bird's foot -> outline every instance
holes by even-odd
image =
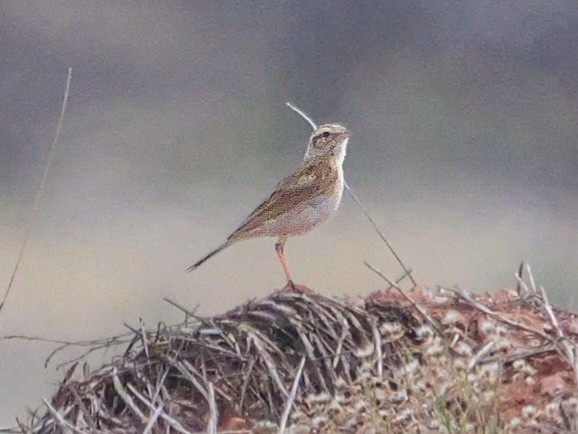
[[[311,293],[314,291],[313,290],[303,285],[299,285],[295,284],[292,280],[288,280],[286,286],[279,290],[279,292],[294,292],[307,293]]]

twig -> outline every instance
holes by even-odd
[[[45,367],[47,367],[53,357],[58,353],[70,347],[81,347],[79,348],[89,347],[89,349],[77,357],[64,363],[57,365],[57,369],[64,366],[75,362],[82,359],[93,352],[104,348],[104,349],[123,344],[130,340],[124,339],[132,335],[132,333],[127,333],[108,338],[98,339],[86,341],[67,341],[33,336],[17,335],[12,335],[1,337],[0,340],[11,340],[13,339],[31,341],[36,341],[45,343],[56,344],[59,346],[50,352],[45,361]]]
[[[522,261],[515,276],[517,282],[516,291],[519,297],[523,296],[522,295],[522,290],[525,285],[523,281],[522,280],[524,266],[524,262]]]
[[[386,238],[373,219],[369,214],[356,195],[345,181],[345,187],[362,212],[365,216],[386,246],[403,270],[409,277],[414,287],[418,285],[417,284],[411,273],[411,272],[401,259],[391,244]]]
[[[187,321],[189,317],[192,317],[196,319],[196,317],[195,313],[199,306],[199,304],[198,303],[192,311],[191,311],[182,306],[176,302],[172,300],[167,297],[164,297],[163,300],[184,313]]]
[[[176,360],[167,357],[163,357],[166,361],[176,368],[180,373],[192,383],[208,402],[209,400],[208,392],[199,381],[195,378],[194,373],[195,368],[189,363],[184,359],[182,363]]]
[[[156,402],[160,394],[163,385],[169,373],[169,369],[165,368],[165,369],[161,378],[157,380],[157,386],[154,392],[151,397],[151,402],[154,403]]]
[[[558,353],[559,351],[555,344],[551,343],[548,343],[537,348],[523,349],[517,351],[513,354],[509,356],[505,357],[501,354],[484,357],[478,360],[479,364],[484,364],[498,362],[502,364],[506,364],[514,362],[514,361],[524,359],[541,354],[552,352]],[[468,364],[468,369],[470,366]]]
[[[150,357],[148,343],[146,335],[146,330],[145,330],[143,321],[140,318],[140,326],[139,333],[141,337],[143,349],[148,360]]]
[[[168,424],[175,430],[183,434],[192,434],[187,430],[179,422],[165,413],[161,411],[160,417],[167,421]],[[155,406],[151,403],[130,384],[128,384],[128,387],[135,396],[144,404],[151,410],[155,410]]]
[[[365,265],[389,284],[389,285],[397,290],[420,314],[434,329],[438,334],[439,336],[443,336],[442,332],[439,328],[437,324],[422,308],[393,281],[385,276],[383,273],[374,267],[365,260]]]
[[[223,332],[214,324],[211,319],[206,318],[196,315],[195,312],[199,305],[195,306],[195,308],[191,311],[181,306],[177,303],[166,297],[162,299],[179,310],[185,313],[186,317],[186,322],[188,322],[188,317],[192,318],[197,321],[202,325],[210,329],[213,329],[221,333]]]
[[[132,398],[124,388],[121,383],[118,377],[116,368],[114,368],[113,373],[113,385],[115,390],[119,396],[125,403],[141,421],[141,422],[146,423],[147,419],[145,416],[135,404]],[[130,389],[130,384],[128,386]]]
[[[517,287],[516,289],[518,296],[522,298],[524,292],[526,297],[530,297],[531,293],[531,292],[527,285],[526,284],[522,279],[519,274],[515,275],[517,282]]]
[[[495,346],[496,345],[494,341],[490,340],[484,345],[474,353],[470,360],[469,360],[467,368],[471,371],[479,362],[482,358],[492,350]]]
[[[574,380],[576,385],[578,385],[578,348],[575,344],[573,353],[574,355],[574,366],[573,364],[574,372]],[[574,418],[574,432],[578,432],[578,413],[574,413],[576,414]],[[578,403],[575,403],[575,411],[578,411]]]
[[[253,332],[248,333],[248,338],[254,345],[257,351],[262,358],[269,372],[271,377],[278,388],[286,397],[290,396],[279,376],[278,372],[276,368],[276,364],[270,355],[264,347],[263,344],[253,331]]]
[[[570,342],[561,328],[550,303],[545,289],[541,286],[538,287],[544,304],[544,308],[557,335],[563,352],[571,366],[576,367],[576,345]],[[535,285],[532,276],[531,278],[531,285]],[[528,271],[531,277],[530,269],[528,265]],[[575,370],[574,375],[578,375]]]
[[[379,330],[377,326],[377,319],[374,318],[372,321],[372,330],[374,338],[374,343],[376,352],[377,366],[377,374],[379,378],[383,378],[383,357],[381,345],[381,335]]]
[[[69,389],[72,393],[77,406],[81,409],[81,413],[87,415],[87,417],[85,420],[87,424],[92,432],[96,432],[97,428],[95,423],[91,417],[82,401],[81,397],[80,397],[76,388],[74,387],[69,387]]]
[[[295,399],[299,383],[306,360],[306,357],[302,357],[292,386],[289,398],[287,402],[282,416],[278,434],[284,434],[288,419],[290,414],[291,408]]]
[[[459,288],[455,289],[448,289],[457,295],[477,309],[486,314],[502,322],[514,327],[527,331],[540,337],[544,339],[549,342],[551,342],[552,338],[538,330],[532,328],[525,325],[509,319],[493,311],[486,306],[480,303],[475,300],[468,294]]]
[[[254,434],[254,431],[244,429],[242,430],[232,430],[222,431],[218,431],[218,434]],[[190,433],[193,434],[206,434],[206,432],[196,432],[194,433]]]
[[[348,328],[348,324],[346,319],[344,317],[342,321],[343,322],[342,327],[341,333],[338,340],[337,346],[333,360],[332,366],[334,370],[337,366],[341,357],[343,346],[346,336]]]
[[[3,340],[20,340],[37,341],[45,343],[49,343],[62,345],[75,346],[83,346],[87,341],[80,342],[76,342],[60,340],[33,336],[19,335],[9,335],[1,338]],[[90,342],[95,342],[94,340]]]
[[[159,405],[153,413],[149,419],[149,420],[144,430],[143,430],[142,434],[147,434],[151,432],[154,427],[157,420],[163,409],[162,405]]]
[[[246,374],[245,375],[245,379],[242,386],[241,390],[241,394],[239,404],[239,408],[241,412],[243,411],[244,403],[248,386],[252,378],[252,374],[256,361],[254,358],[250,360],[248,369]]]
[[[530,285],[533,291],[533,293],[537,293],[538,291],[533,276],[530,265],[528,264],[526,264],[526,268],[529,280],[530,280]]]
[[[23,257],[24,252],[31,234],[38,215],[40,201],[44,191],[50,167],[55,154],[56,147],[59,139],[64,119],[69,93],[72,72],[72,68],[69,68],[61,110],[54,138],[42,179],[35,198],[26,230],[14,268],[0,305],[0,312],[1,312],[13,287],[17,272]]]
[[[554,313],[546,292],[544,288],[540,285],[539,290],[544,304],[544,308],[546,311],[550,320],[551,324],[556,331],[558,338],[564,338],[566,337],[564,333],[560,327],[556,317]]]
[[[208,385],[208,400],[210,412],[210,416],[209,421],[207,428],[207,434],[217,434],[218,418],[218,411],[215,398],[214,386],[209,380]]]
[[[84,434],[79,430],[77,429],[67,421],[64,418],[44,397],[42,400],[46,406],[49,411],[66,434],[73,433]]]
[[[411,275],[413,271],[412,269],[408,269],[408,271],[404,272],[401,276],[396,279],[395,282],[396,284],[400,284],[405,278],[411,278]],[[388,288],[389,289],[392,287]]]
[[[13,427],[15,428],[0,428],[0,433],[11,434],[22,434],[23,432],[27,432],[23,429],[22,428],[24,427],[18,427],[20,428]]]

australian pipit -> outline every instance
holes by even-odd
[[[284,270],[290,288],[294,287],[292,279],[284,254],[284,245],[289,237],[304,234],[325,221],[335,212],[340,203],[344,187],[343,166],[349,134],[346,128],[338,124],[328,124],[317,127],[311,136],[304,159],[295,171],[280,182],[270,197],[254,210],[241,225],[227,239],[224,243],[187,269],[190,273],[210,258],[236,242],[253,238],[268,236],[278,238],[275,248]]]

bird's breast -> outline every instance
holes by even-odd
[[[279,236],[293,236],[305,234],[320,224],[324,222],[335,213],[341,201],[344,185],[343,173],[340,167],[338,176],[333,186],[325,192],[317,196],[311,198],[305,203],[291,209],[272,220],[265,222],[259,232],[260,235],[281,237]]]

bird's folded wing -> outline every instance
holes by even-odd
[[[330,194],[335,185],[339,175],[332,162],[320,159],[305,162],[292,174],[283,179],[269,198],[256,208],[244,222],[229,238],[233,240],[243,238],[243,234],[248,234],[268,221],[274,220],[281,215],[293,210],[306,207],[308,203],[321,195]]]

